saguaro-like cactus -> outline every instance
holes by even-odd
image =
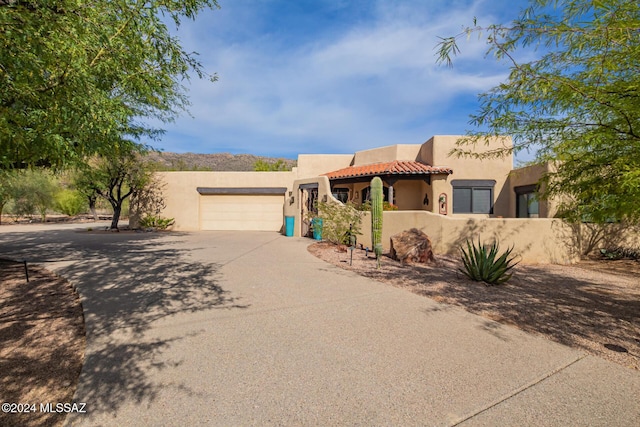
[[[374,177],[371,182],[371,217],[372,243],[373,249],[377,259],[379,269],[380,266],[380,260],[382,253],[382,224],[383,202],[383,185],[382,180],[378,177]]]

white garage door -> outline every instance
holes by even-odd
[[[283,213],[284,195],[236,195],[224,194],[226,195],[200,195],[200,230],[247,230],[280,231],[283,224]]]

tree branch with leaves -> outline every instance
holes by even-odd
[[[597,222],[640,219],[640,204],[633,202],[640,199],[640,4],[634,0],[532,0],[529,7],[510,23],[481,26],[476,22],[456,36],[442,38],[438,46],[438,62],[453,66],[452,58],[460,53],[459,40],[475,34],[485,39],[488,46],[487,53],[508,64],[511,70],[507,80],[479,96],[480,110],[471,116],[471,122],[477,129],[461,140],[452,155],[481,158],[502,155],[527,149],[537,149],[536,162],[554,162],[556,170],[545,176],[546,190],[544,197],[562,197],[564,214],[573,219],[586,219]],[[507,134],[513,136],[514,146],[487,153],[476,153],[473,147],[487,137]],[[538,59],[521,63],[515,54],[522,49],[534,50]]]
[[[102,156],[94,159],[81,169],[76,175],[74,184],[77,189],[89,197],[93,194],[108,201],[113,210],[111,229],[117,230],[124,203],[132,194],[143,192],[148,185],[152,182],[153,170],[142,160],[141,155],[137,150],[128,150],[108,156]]]
[[[181,82],[190,78],[192,72],[201,78],[217,79],[205,72],[194,53],[185,51],[176,36],[172,36],[163,17],[169,17],[177,27],[183,19],[193,19],[202,10],[218,7],[216,0],[185,0],[181,1],[141,0],[137,1],[121,0],[79,2],[75,0],[59,0],[55,2],[41,0],[19,1],[6,0],[0,3],[0,169],[19,168],[35,165],[58,167],[74,166],[94,155],[108,155],[118,149],[137,147],[142,139],[154,139],[162,134],[162,130],[143,124],[141,119],[154,118],[166,123],[190,105]]]

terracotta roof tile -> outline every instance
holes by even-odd
[[[437,167],[414,161],[397,161],[357,166],[352,166],[324,174],[330,179],[338,179],[384,175],[419,175],[442,174],[449,174],[453,173],[452,169],[445,167]]]

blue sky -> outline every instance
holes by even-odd
[[[439,37],[457,34],[476,17],[479,25],[510,21],[527,5],[526,0],[350,0],[219,0],[222,9],[201,13],[195,21],[184,21],[177,33],[186,50],[198,52],[206,71],[219,77],[216,83],[194,78],[187,84],[191,102],[190,115],[184,114],[173,123],[162,125],[167,134],[151,145],[164,151],[206,153],[224,152],[295,158],[300,153],[346,153],[393,144],[418,144],[437,134],[464,134],[469,128],[469,115],[477,109],[477,94],[506,79],[508,67],[485,56],[486,45],[475,37],[461,43],[462,54],[456,58],[453,69],[436,63],[435,48]]]

